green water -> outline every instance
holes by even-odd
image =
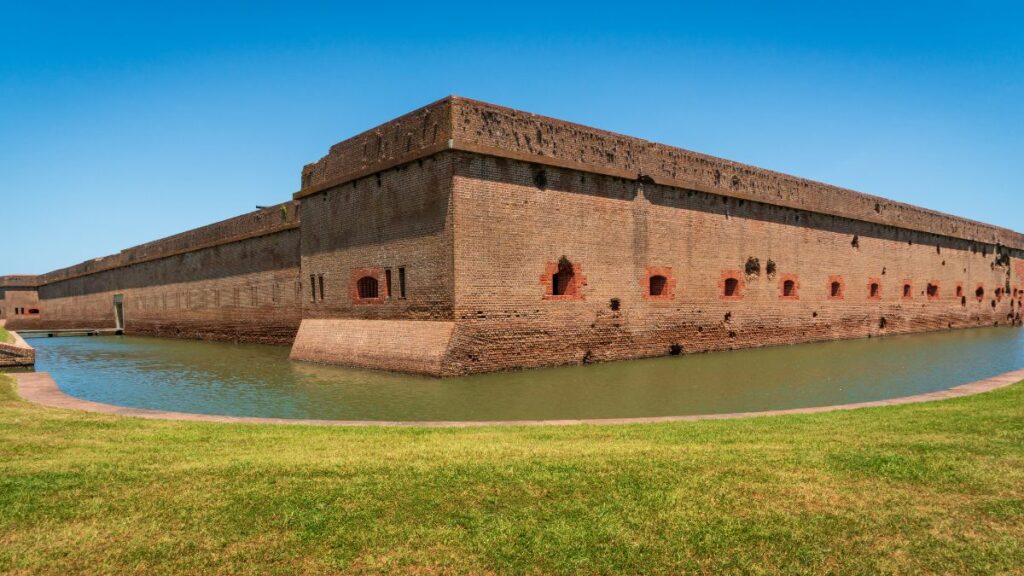
[[[883,399],[939,390],[1024,367],[1024,329],[987,328],[916,335],[811,344],[440,379],[288,361],[288,347],[133,337],[80,337],[32,339],[37,351],[37,370],[50,372],[64,392],[83,399],[125,406],[199,413],[294,418],[395,420],[503,420],[630,417],[703,414],[816,406]]]

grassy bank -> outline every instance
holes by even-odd
[[[0,326],[0,342],[7,343],[14,343],[14,337],[4,328]]]
[[[534,573],[575,574],[618,573],[1021,573],[1024,569],[1024,384],[953,401],[816,415],[634,426],[407,430],[224,425],[151,421],[47,409],[19,401],[0,375],[0,573],[167,573],[171,572],[270,573]]]

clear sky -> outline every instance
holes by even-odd
[[[475,98],[774,169],[1024,231],[1024,5],[1019,3],[807,2],[538,3],[522,2],[316,3],[298,2],[65,2],[0,0],[0,208],[3,212],[0,274],[45,272],[287,199],[298,189],[301,166],[324,155],[331,144],[451,93]]]

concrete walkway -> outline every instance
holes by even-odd
[[[653,417],[600,419],[496,421],[407,421],[327,420],[243,417],[186,413],[124,407],[82,400],[63,393],[48,373],[13,373],[18,392],[25,400],[50,407],[152,419],[228,423],[289,424],[339,426],[418,427],[446,428],[451,427],[601,424],[661,423],[668,422],[729,419],[794,414],[809,414],[852,409],[908,404],[968,396],[1001,388],[1024,380],[1024,369],[944,390],[893,399],[828,406],[752,412],[700,415]]]

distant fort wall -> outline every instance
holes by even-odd
[[[36,277],[37,314],[14,314],[6,304],[7,326],[13,329],[106,328],[116,327],[114,301],[117,294],[123,301],[125,331],[129,333],[260,342],[290,343],[297,329],[301,314],[298,279],[299,259],[298,203],[288,202],[119,252]]]

